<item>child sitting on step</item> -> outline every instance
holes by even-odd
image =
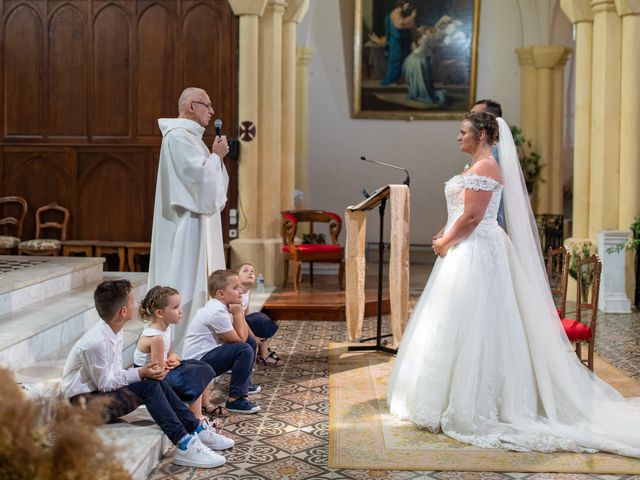
[[[122,368],[123,326],[134,317],[135,310],[131,284],[127,279],[101,282],[94,292],[95,307],[102,320],[84,334],[73,347],[64,367],[62,385],[63,394],[71,403],[91,408],[102,408],[106,421],[111,422],[133,411],[141,404],[145,404],[148,411],[161,429],[177,447],[173,456],[173,463],[185,466],[205,468],[217,467],[225,463],[226,458],[212,451],[230,448],[234,445],[234,441],[217,434],[206,422],[200,422],[184,404],[165,380],[167,372],[164,366],[152,361],[141,367]]]
[[[185,401],[194,415],[199,419],[203,419],[203,410],[210,411],[214,408],[209,404],[208,391],[209,384],[216,375],[213,369],[206,363],[193,359],[181,360],[179,356],[171,350],[171,326],[179,322],[182,314],[181,305],[181,297],[178,291],[171,287],[155,286],[149,290],[139,307],[139,318],[147,323],[138,341],[134,356],[134,365],[139,367],[152,361],[164,366],[167,371],[165,379],[173,389],[181,400]]]
[[[257,362],[263,365],[278,366],[281,362],[280,357],[272,350],[269,347],[271,341],[278,329],[278,324],[263,312],[257,312],[249,313],[249,308],[251,289],[255,286],[256,278],[254,266],[250,262],[245,262],[240,265],[237,272],[243,290],[242,299],[242,305],[245,315],[245,319],[249,327],[257,345]]]
[[[242,305],[242,288],[236,272],[228,270],[216,270],[208,277],[208,291],[211,298],[192,318],[184,341],[183,358],[194,358],[209,364],[218,375],[231,370],[228,401],[225,406],[231,412],[243,414],[254,414],[261,408],[246,398],[251,393],[260,391],[260,387],[251,385],[252,372],[255,359],[255,349],[249,344],[248,339],[251,334],[245,320]]]

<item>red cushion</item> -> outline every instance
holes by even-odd
[[[561,321],[564,329],[570,341],[589,341],[591,338],[591,331],[590,327],[576,320],[568,319],[562,319]]]
[[[296,246],[296,250],[307,253],[326,253],[339,252],[343,249],[342,245],[336,244],[337,245],[329,244],[301,244]],[[282,253],[289,253],[289,249],[288,244],[282,247]]]
[[[281,212],[283,218],[295,224],[299,223],[298,222],[297,218],[293,214],[284,212]]]
[[[324,213],[329,216],[337,223],[342,223],[341,217],[337,214],[329,211],[323,210],[323,214]]]

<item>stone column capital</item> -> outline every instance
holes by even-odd
[[[628,15],[640,15],[640,0],[615,0],[616,9],[618,13],[618,15],[622,17]]]
[[[233,12],[236,16],[253,15],[260,17],[264,13],[268,0],[228,0]]]
[[[593,22],[593,13],[590,6],[591,0],[561,0],[561,8],[570,21],[574,24],[582,22]]]
[[[306,47],[297,47],[296,54],[297,65],[305,66],[310,64],[312,58],[314,53],[315,53],[315,49]]]
[[[287,0],[268,0],[266,9],[266,13],[270,13],[276,15],[283,15],[287,7]]]
[[[284,15],[283,21],[288,22],[301,23],[299,22],[303,19],[307,12],[309,7],[309,0],[287,0],[287,6]]]
[[[591,9],[594,14],[601,12],[611,11],[615,12],[616,7],[615,0],[591,0],[590,5],[591,3]]]
[[[516,51],[518,57],[519,65],[526,66],[533,65],[532,47],[524,47],[520,48],[517,48]]]
[[[562,65],[567,59],[571,49],[561,45],[538,45],[532,47],[532,53],[533,63],[536,68],[553,68],[558,65]]]

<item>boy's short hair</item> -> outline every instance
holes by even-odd
[[[94,292],[94,299],[95,307],[100,317],[107,322],[111,321],[115,316],[119,309],[126,305],[128,300],[128,296],[132,289],[132,285],[127,279],[119,279],[121,280],[105,281],[97,286]]]
[[[231,270],[221,269],[222,270],[217,270],[210,274],[208,281],[208,292],[211,297],[215,297],[215,294],[218,290],[222,290],[228,285],[230,277],[237,276],[237,273]]]
[[[253,263],[249,262],[243,262],[235,269],[236,273],[239,273],[241,269],[245,266],[250,266],[254,268],[255,270],[255,266]]]

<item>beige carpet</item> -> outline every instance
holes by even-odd
[[[346,344],[331,343],[329,353],[330,377],[330,434],[329,467],[334,468],[394,470],[429,470],[495,472],[546,472],[569,473],[640,474],[640,460],[608,454],[594,454],[518,452],[485,449],[460,443],[441,434],[434,434],[418,428],[409,422],[397,420],[389,415],[385,400],[386,384],[394,359],[391,355],[371,352],[363,353],[348,353]],[[640,383],[630,378],[601,358],[597,358],[595,369],[597,374],[627,396],[640,396]]]

